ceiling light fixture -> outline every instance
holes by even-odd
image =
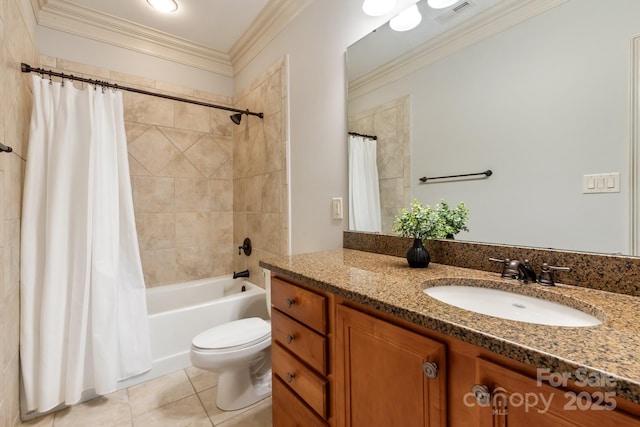
[[[394,9],[396,5],[396,0],[365,0],[362,7],[364,13],[370,16],[380,16],[384,15]]]
[[[396,16],[390,20],[389,24],[392,29],[399,32],[411,30],[412,29],[419,25],[422,19],[422,15],[420,13],[416,4],[415,4],[401,12]]]
[[[428,0],[427,3],[431,8],[436,9],[442,9],[451,6],[459,1],[460,0]]]
[[[148,4],[155,9],[163,13],[168,13],[175,12],[178,8],[177,3],[173,0],[147,0]]]

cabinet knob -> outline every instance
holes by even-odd
[[[295,339],[293,335],[289,334],[285,337],[287,343],[290,344],[295,340],[293,339]]]
[[[477,384],[472,387],[471,392],[480,406],[489,406],[491,398],[491,393],[487,385],[479,385]]]
[[[438,367],[437,363],[433,362],[425,362],[423,365],[423,371],[426,376],[430,379],[434,379],[437,378],[438,372]]]
[[[287,298],[285,301],[285,303],[286,307],[290,308],[291,307],[295,304],[295,300],[291,298]]]
[[[287,382],[291,383],[295,377],[295,374],[288,372],[287,371],[285,378]]]

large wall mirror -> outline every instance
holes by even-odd
[[[616,254],[631,254],[633,244],[632,205],[635,199],[633,183],[635,132],[637,61],[633,40],[640,36],[640,0],[503,0],[459,2],[454,8],[468,2],[476,11],[468,15],[429,9],[425,0],[417,2],[423,12],[422,26],[435,28],[428,41],[417,41],[417,34],[430,32],[417,29],[399,34],[384,25],[347,49],[349,131],[377,137],[379,183],[381,199],[382,233],[390,233],[394,215],[414,198],[431,205],[444,198],[450,205],[463,201],[470,208],[469,231],[459,234],[455,239]],[[619,191],[584,194],[584,175],[619,173]],[[493,176],[421,183],[419,178],[481,172],[491,168]],[[399,59],[386,54],[395,51]]]

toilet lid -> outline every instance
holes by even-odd
[[[233,347],[245,346],[262,340],[269,335],[271,331],[270,324],[261,318],[254,317],[234,321],[214,327],[203,332],[194,337],[192,343],[196,347],[204,349],[223,349]]]

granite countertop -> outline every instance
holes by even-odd
[[[272,271],[370,307],[527,364],[548,369],[553,373],[574,374],[578,368],[586,368],[590,377],[598,378],[603,390],[615,392],[616,396],[640,404],[640,324],[635,320],[640,308],[640,298],[632,296],[573,286],[544,287],[536,284],[523,285],[516,281],[499,278],[500,274],[432,263],[425,269],[411,269],[404,258],[346,249],[327,251],[261,260],[259,265]],[[423,288],[446,283],[493,287],[564,303],[594,315],[604,322],[600,325],[591,327],[564,327],[537,325],[491,317],[451,306],[424,294]]]

